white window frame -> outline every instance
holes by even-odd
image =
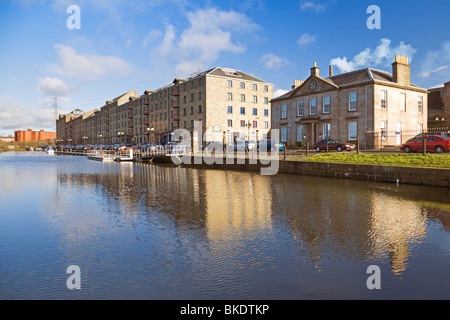
[[[419,123],[418,126],[418,132],[416,133],[420,134],[423,133],[423,123]]]
[[[287,137],[288,139],[287,135],[288,135],[287,131],[287,127],[282,127],[281,130],[281,141],[283,142],[287,142]]]
[[[310,115],[317,115],[317,98],[311,98],[310,101]],[[314,106],[313,104],[314,101]],[[314,108],[314,113],[313,111]]]
[[[350,140],[354,141],[358,139],[358,122],[356,121],[352,121],[348,122],[348,140]],[[351,135],[354,133],[354,136]],[[354,129],[353,127],[354,124]]]
[[[380,129],[381,133],[381,139],[383,140],[387,140],[387,134],[388,126],[388,122],[386,121],[381,121]]]
[[[386,90],[381,90],[381,109],[386,110],[387,110],[388,106],[388,91]]]
[[[418,96],[418,113],[421,113],[419,114],[423,113],[423,96]]]
[[[330,113],[331,105],[331,98],[328,94],[328,96],[324,96],[323,99],[323,112],[324,114],[328,114]],[[328,103],[326,103],[326,99],[328,99]]]
[[[282,103],[281,106],[281,119],[287,119],[287,103]]]
[[[331,123],[323,123],[323,138],[329,138],[331,137],[330,133],[331,135]]]
[[[303,117],[304,115],[304,101],[303,99],[298,101],[297,102],[297,116],[299,117]],[[301,105],[301,109],[300,107]]]
[[[232,88],[233,86],[233,81],[231,80],[227,80],[227,87]]]
[[[349,92],[349,111],[357,111],[358,96],[357,91],[351,91],[353,92]],[[354,100],[352,99],[354,96]]]
[[[303,141],[303,125],[298,125],[297,128],[297,141],[299,142]]]

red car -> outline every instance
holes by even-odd
[[[449,152],[450,148],[450,139],[443,136],[437,135],[430,135],[428,136],[424,136],[417,138],[413,141],[407,142],[400,147],[401,150],[406,153],[417,152],[421,152],[423,149],[423,145],[425,139],[426,141],[426,152],[436,152],[438,153]]]
[[[340,152],[344,150],[351,151],[355,150],[356,146],[355,145],[351,143],[347,143],[337,139],[328,139],[328,150],[336,150]],[[327,150],[327,139],[324,139],[314,144],[314,148],[315,148],[318,153],[322,150]]]

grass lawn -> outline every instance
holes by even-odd
[[[371,154],[339,153],[329,153],[327,154],[324,153],[309,157],[304,157],[296,160],[305,161],[332,162],[337,163],[371,164],[378,165],[406,166],[429,167],[433,167],[450,168],[450,155],[445,155],[427,154],[427,156],[423,156],[422,154]]]

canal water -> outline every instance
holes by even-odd
[[[450,299],[450,189],[365,182],[293,175],[262,176],[257,173],[191,169],[168,166],[133,163],[105,163],[88,160],[84,157],[59,156],[31,153],[0,153],[0,299],[181,299],[210,300],[217,299],[287,300],[300,299]],[[71,274],[66,269],[72,265],[79,266],[81,290],[68,290],[67,283]],[[380,285],[380,289],[368,289],[368,278]],[[377,266],[379,272],[368,272],[369,266]]]

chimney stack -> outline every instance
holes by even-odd
[[[294,80],[294,86],[293,84],[292,89],[294,89],[300,86],[304,83],[304,81],[298,80]]]
[[[393,69],[392,76],[393,74],[393,81],[400,85],[405,86],[410,86],[411,84],[411,73],[410,71],[411,67],[408,63],[408,58],[403,56],[397,55],[395,55],[395,61],[392,65]]]
[[[316,62],[314,62],[314,66],[315,67],[311,68],[311,75],[319,77],[319,72],[320,68],[317,67]]]
[[[329,76],[332,77],[333,75],[333,67],[334,66],[330,65],[329,70]]]

